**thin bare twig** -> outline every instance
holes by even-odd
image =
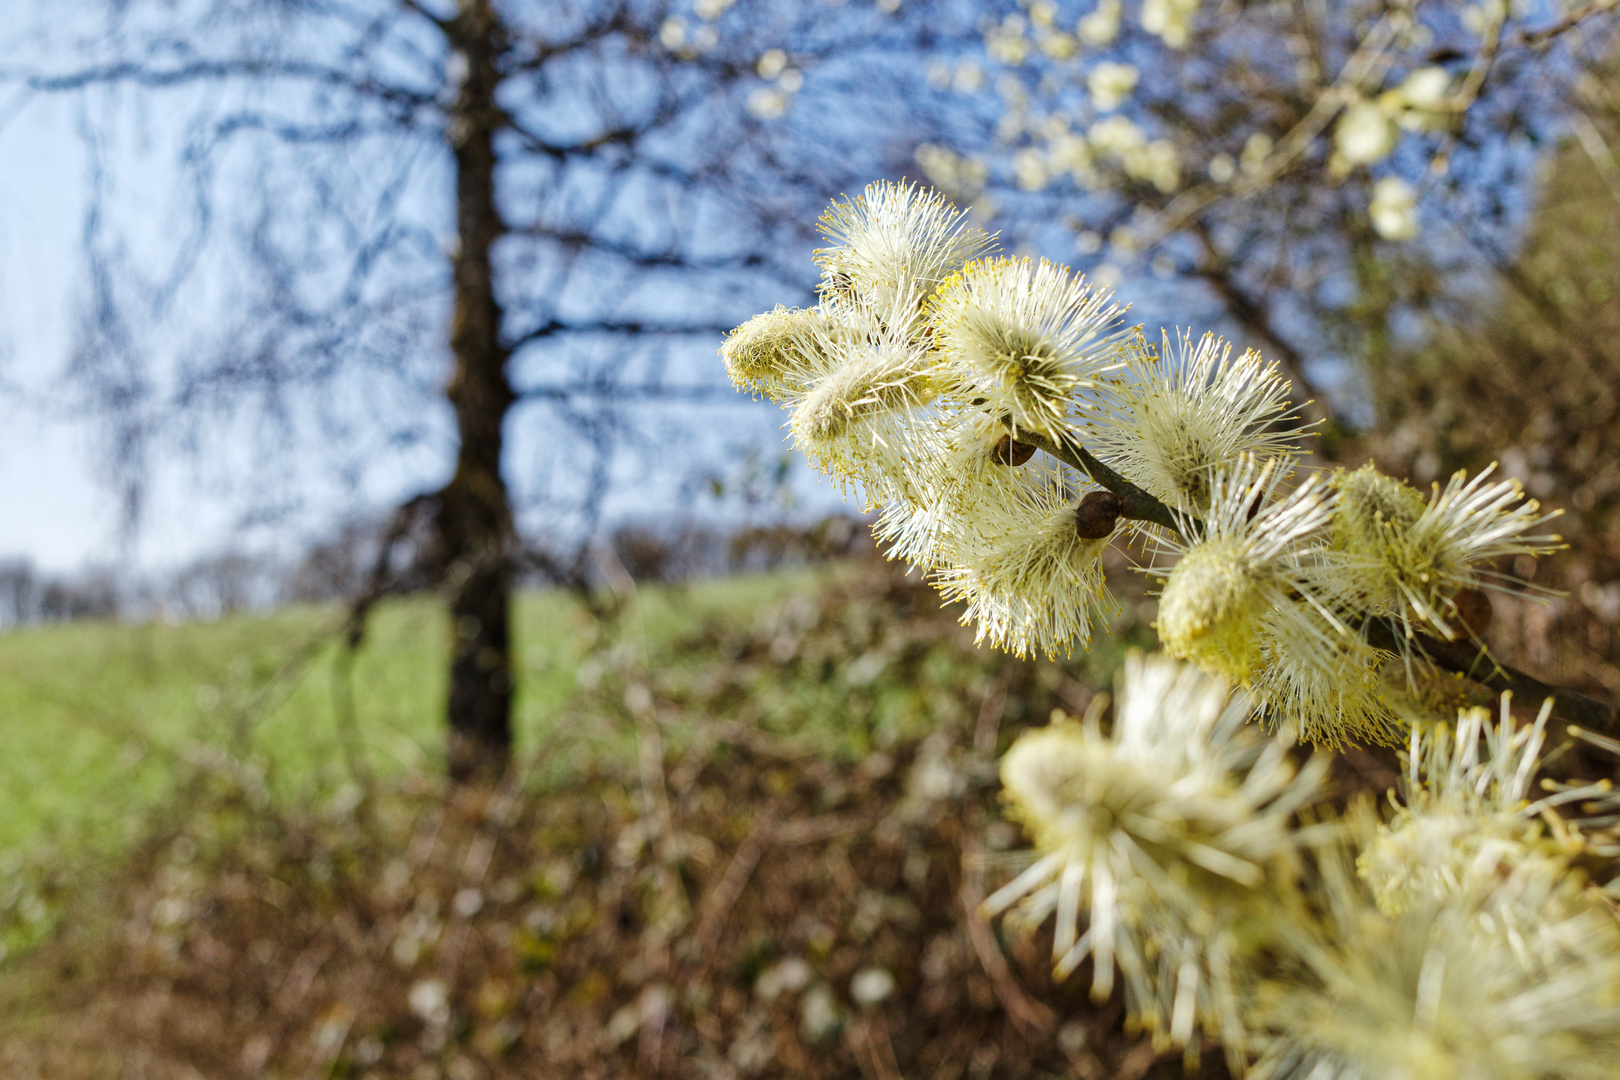
[[[858,1020],[846,1030],[846,1036],[863,1076],[868,1080],[903,1080],[890,1035],[881,1014],[873,1013]]]
[[[1069,434],[1059,442],[1027,428],[1017,433],[1019,441],[1032,445],[1080,471],[1120,498],[1122,505],[1121,517],[1149,522],[1181,533],[1190,519],[1179,518],[1168,506],[1096,458]]]
[[[1561,719],[1612,736],[1620,735],[1620,709],[1574,690],[1548,684],[1527,673],[1493,658],[1482,643],[1471,639],[1448,641],[1430,635],[1414,634],[1410,643],[1421,653],[1445,670],[1461,674],[1499,693],[1510,692],[1527,704],[1538,705],[1549,698],[1553,700],[1553,713]],[[1368,620],[1367,639],[1375,647],[1395,651],[1402,647],[1402,635],[1385,620]]]
[[[742,893],[769,843],[777,819],[774,810],[769,810],[757,820],[713,890],[705,900],[703,913],[694,938],[700,955],[710,954],[718,944],[726,920]]]
[[[1566,32],[1592,16],[1620,7],[1620,0],[1592,0],[1586,4],[1569,12],[1562,18],[1548,25],[1535,30],[1519,31],[1508,44],[1515,47],[1537,45]]]

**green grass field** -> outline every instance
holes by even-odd
[[[132,869],[128,855],[168,829],[197,827],[209,801],[195,785],[226,772],[244,795],[263,789],[275,807],[347,819],[367,781],[439,784],[442,775],[447,637],[443,606],[428,596],[391,602],[373,613],[363,645],[351,659],[339,646],[340,609],[306,606],[185,625],[90,623],[30,628],[0,638],[0,960],[32,949],[71,900],[93,882]],[[568,593],[523,594],[515,612],[515,761],[535,765],[527,780],[552,790],[601,768],[637,768],[646,731],[655,730],[671,763],[712,735],[714,722],[785,739],[829,761],[919,741],[942,726],[971,732],[993,700],[1003,738],[1021,726],[1044,723],[1054,705],[1081,710],[1094,688],[1107,686],[1127,645],[1150,645],[1150,632],[1127,621],[1070,661],[1021,660],[981,647],[931,590],[883,565],[857,564],[637,590],[614,619],[599,621]],[[638,727],[634,700],[656,704],[654,728]]]
[[[341,615],[336,609],[297,606],[267,615],[236,615],[212,623],[175,624],[83,623],[26,629],[0,637],[0,830],[0,852],[25,852],[40,845],[87,854],[116,850],[142,825],[142,812],[169,796],[185,763],[221,750],[262,770],[278,793],[296,799],[328,796],[349,778],[339,719],[343,694],[333,630]],[[352,671],[353,714],[366,765],[380,776],[436,767],[442,759],[446,631],[442,607],[424,596],[385,604],[374,615]],[[518,752],[540,738],[594,666],[581,660],[604,646],[602,631],[574,599],[561,592],[532,592],[519,599],[516,618]],[[643,588],[622,624],[628,647],[656,655],[688,629],[714,617],[745,620],[763,604],[814,586],[815,576],[803,573],[726,579],[685,587]]]

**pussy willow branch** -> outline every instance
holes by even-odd
[[[1553,712],[1558,718],[1612,737],[1620,737],[1620,709],[1574,690],[1550,685],[1527,673],[1492,658],[1483,644],[1474,639],[1446,641],[1431,635],[1414,635],[1413,642],[1423,654],[1443,669],[1461,674],[1497,692],[1511,691],[1521,704],[1535,706],[1549,698],[1554,700]],[[1366,639],[1377,648],[1395,650],[1400,644],[1402,633],[1383,620],[1369,620]]]
[[[1441,668],[1462,675],[1499,693],[1510,690],[1522,704],[1535,705],[1551,697],[1555,716],[1611,737],[1620,738],[1620,709],[1574,690],[1553,686],[1491,657],[1483,644],[1474,640],[1447,641],[1430,635],[1414,634],[1411,640],[1420,652]],[[1095,458],[1069,433],[1061,443],[1026,429],[1018,434],[1018,440],[1032,445],[1082,472],[1118,497],[1124,507],[1121,517],[1153,523],[1183,534],[1199,527],[1195,520],[1177,516],[1168,506]],[[1399,651],[1403,635],[1382,619],[1368,619],[1366,633],[1368,642],[1380,650]]]
[[[1061,442],[1049,438],[1026,428],[1017,435],[1019,441],[1035,447],[1080,471],[1121,499],[1123,509],[1120,516],[1159,525],[1179,533],[1188,522],[1187,518],[1178,519],[1168,506],[1097,459],[1070,434],[1066,434]]]

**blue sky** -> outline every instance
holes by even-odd
[[[68,350],[83,187],[83,153],[73,129],[73,104],[66,100],[33,101],[0,130],[0,347],[0,372],[6,383],[24,388],[27,400],[13,391],[0,399],[0,557],[26,555],[45,568],[65,569],[115,553],[115,519],[106,490],[95,482],[87,430],[42,401]]]

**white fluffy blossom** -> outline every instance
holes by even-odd
[[[1459,715],[1454,728],[1441,723],[1411,732],[1403,797],[1390,821],[1379,828],[1358,859],[1358,868],[1384,911],[1394,913],[1422,904],[1448,902],[1486,888],[1505,877],[1538,866],[1555,878],[1567,875],[1567,858],[1580,850],[1579,841],[1563,828],[1553,808],[1601,794],[1604,788],[1578,784],[1534,800],[1530,798],[1551,709],[1548,700],[1531,726],[1516,728],[1504,694],[1499,722],[1493,725],[1485,708],[1468,709]]]
[[[1620,927],[1613,914],[1577,886],[1539,876],[1515,876],[1488,892],[1441,904],[1427,903],[1388,917],[1367,904],[1344,903],[1316,940],[1291,942],[1304,970],[1258,994],[1257,1020],[1268,1029],[1268,1048],[1249,1075],[1250,1080],[1428,1080],[1440,1077],[1473,1080],[1608,1080],[1620,1058]]]
[[[1394,122],[1382,107],[1373,102],[1362,102],[1349,107],[1339,119],[1334,136],[1337,151],[1349,165],[1365,165],[1377,162],[1388,156],[1394,148],[1398,132]]]
[[[1082,538],[1076,530],[1077,493],[1059,472],[1027,467],[1005,480],[1002,497],[985,501],[973,510],[974,518],[953,536],[946,563],[934,574],[945,600],[966,603],[963,621],[977,624],[977,642],[987,641],[1021,656],[1067,654],[1076,645],[1087,647],[1094,626],[1115,610],[1105,584],[1099,557],[1107,540]]]
[[[960,397],[981,399],[1010,419],[1014,432],[1027,429],[1054,439],[1062,435],[1078,394],[1115,366],[1122,311],[1108,292],[1096,289],[1047,260],[985,259],[968,265],[941,286],[934,300],[931,321],[941,381]]]
[[[820,311],[779,307],[756,316],[729,333],[720,351],[733,382],[738,389],[764,395],[779,402],[796,393],[802,393],[807,379],[826,366],[825,360],[817,355],[818,341],[834,328]]]
[[[1193,538],[1168,537],[1161,540],[1162,549],[1180,556],[1161,592],[1157,627],[1168,652],[1242,684],[1264,663],[1263,646],[1276,620],[1283,620],[1283,637],[1319,635],[1317,624],[1300,614],[1296,599],[1304,598],[1314,611],[1329,619],[1325,604],[1314,597],[1310,577],[1299,556],[1301,545],[1320,531],[1332,517],[1332,505],[1314,476],[1281,498],[1278,489],[1285,467],[1275,459],[1262,464],[1250,456],[1233,468],[1217,470],[1212,475],[1208,510],[1200,525],[1187,527]]]
[[[1013,441],[1005,423],[985,407],[941,408],[915,420],[911,446],[926,449],[906,462],[906,484],[897,486],[874,527],[874,535],[889,555],[930,571],[950,562],[958,540],[987,529],[1005,531],[1008,522],[1027,508],[1021,496],[1022,484],[1013,472],[1033,455],[1035,448]]]
[[[928,372],[928,348],[905,332],[889,311],[909,310],[913,302],[902,293],[888,312],[854,305],[819,323],[800,348],[801,376],[780,398],[793,411],[788,425],[795,444],[818,468],[841,481],[856,480],[867,486],[869,497],[882,498],[907,476],[909,458],[914,455],[912,413],[930,400],[934,392]]]
[[[1089,955],[1094,961],[1093,996],[1105,997],[1113,985],[1116,964],[1125,981],[1130,1012],[1161,1041],[1187,1046],[1200,1025],[1234,1050],[1245,1044],[1233,969],[1267,934],[1254,920],[1269,918],[1268,890],[1288,891],[1299,833],[1291,829],[1291,816],[1320,796],[1326,764],[1319,759],[1296,772],[1282,740],[1265,740],[1244,724],[1248,709],[1242,698],[1229,702],[1224,682],[1164,657],[1126,660],[1111,737],[1103,735],[1094,715],[1081,724],[1065,721],[1023,735],[1002,760],[1002,777],[1013,814],[1030,831],[1039,860],[984,903],[990,914],[1018,905],[1026,921],[1056,915],[1053,956],[1060,977]]]
[[[1291,730],[1303,743],[1337,749],[1349,744],[1398,744],[1402,726],[1384,699],[1381,675],[1390,655],[1371,646],[1325,608],[1298,599],[1267,612],[1260,620],[1260,660],[1248,684],[1260,717],[1270,728]]]
[[[1367,466],[1354,472],[1338,471],[1329,483],[1337,491],[1339,508],[1334,521],[1334,560],[1340,593],[1371,614],[1398,619],[1411,635],[1415,622],[1451,639],[1465,629],[1455,598],[1462,590],[1488,588],[1519,592],[1522,587],[1491,569],[1491,561],[1507,556],[1543,554],[1560,546],[1558,536],[1534,532],[1557,514],[1541,514],[1536,500],[1526,500],[1516,481],[1485,483],[1495,466],[1486,468],[1470,480],[1460,471],[1426,501],[1414,489]]]
[[[1417,236],[1419,231],[1415,193],[1409,184],[1397,177],[1385,177],[1376,182],[1368,213],[1375,229],[1384,239],[1394,241],[1410,240]]]
[[[1185,331],[1173,340],[1166,334],[1160,351],[1142,344],[1131,349],[1129,362],[1109,385],[1088,432],[1093,450],[1122,474],[1170,506],[1197,515],[1208,503],[1212,470],[1236,464],[1245,453],[1264,459],[1288,454],[1299,438],[1299,427],[1290,423],[1289,384],[1253,350],[1232,361],[1230,344],[1208,333],[1195,343]]]
[[[860,196],[834,205],[821,217],[821,231],[833,244],[815,251],[816,261],[823,271],[823,292],[838,298],[852,298],[879,308],[892,308],[905,293],[919,301],[948,276],[992,246],[992,237],[966,223],[966,215],[938,194],[917,185],[882,182],[868,185]]]

